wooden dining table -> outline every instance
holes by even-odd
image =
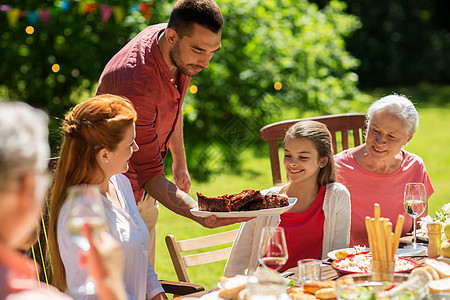
[[[335,280],[339,278],[339,274],[332,268],[330,260],[322,260],[321,269],[321,280]],[[298,273],[298,267],[293,268],[289,269],[282,273],[283,276],[288,279],[294,281],[295,286],[299,286]],[[187,297],[192,298],[199,298],[213,291],[215,291],[218,289],[212,289],[191,294],[181,297],[183,298]],[[407,257],[417,262],[419,266],[423,266],[424,262],[427,257],[425,256],[414,256],[412,257]]]
[[[321,280],[335,280],[339,278],[339,274],[331,267],[331,263],[330,260],[322,260],[321,269]],[[298,272],[298,268],[296,267],[294,268],[288,269],[288,270],[284,272],[286,278],[294,281],[295,285],[299,287]],[[427,257],[425,256],[415,256],[411,257],[407,257],[417,262],[419,266],[423,266],[424,262]]]
[[[335,280],[339,278],[339,274],[331,267],[331,259],[323,259],[321,266],[321,280]],[[283,277],[294,281],[295,286],[299,286],[298,273],[298,268],[294,267],[282,272]],[[199,298],[213,291],[218,291],[217,287],[216,289],[208,290],[195,293],[184,296],[181,298]],[[413,260],[417,262],[419,267],[424,265],[424,262],[427,256],[413,256],[408,258]],[[412,237],[411,236],[407,236],[400,239],[400,247],[407,244],[411,243]]]

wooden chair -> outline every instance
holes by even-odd
[[[39,235],[36,243],[30,248],[29,252],[30,252],[29,256],[33,258],[37,274],[37,278],[41,285],[50,285],[52,273],[51,265],[47,266],[45,258],[48,248],[46,228],[48,227],[48,217],[49,213],[48,208],[48,200],[47,198],[45,208],[41,214],[41,228],[37,234]],[[161,285],[166,293],[176,295],[185,295],[205,290],[204,287],[200,285],[192,283],[174,281],[160,280]],[[59,157],[49,158],[49,162],[48,164],[50,173],[54,174]]]
[[[190,280],[186,268],[199,265],[215,262],[228,259],[231,250],[231,246],[217,250],[205,251],[201,253],[186,255],[183,256],[182,253],[188,251],[204,249],[215,246],[223,245],[234,241],[239,229],[229,231],[191,239],[177,241],[173,235],[167,235],[165,239],[169,252],[171,258],[179,281],[186,282],[190,282]]]
[[[34,245],[32,245],[28,251],[27,256],[33,259],[39,284],[47,285],[50,283],[52,274],[51,265],[47,267],[46,256],[48,252],[47,234],[46,230],[48,226],[48,218],[49,214],[48,207],[48,202],[49,200],[47,196],[44,207],[41,213],[41,221],[39,227],[37,231],[37,239]],[[48,167],[49,173],[53,175],[55,171],[58,159],[58,157],[54,157],[49,159],[48,163]]]
[[[364,135],[363,131],[365,127],[366,115],[362,113],[349,113],[345,114],[340,114],[307,118],[283,121],[270,124],[263,127],[260,131],[261,140],[268,142],[273,181],[274,184],[280,184],[281,182],[280,162],[279,153],[279,142],[284,139],[286,131],[294,124],[300,121],[311,120],[320,122],[326,125],[331,133],[334,153],[337,153],[338,149],[337,141],[339,141],[342,148],[341,151],[349,148],[349,137],[353,137],[353,146],[357,146],[364,143]],[[341,132],[341,138],[337,140],[336,133]]]

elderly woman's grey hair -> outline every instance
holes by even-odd
[[[372,104],[369,109],[367,115],[367,121],[366,128],[368,128],[370,121],[375,113],[385,110],[387,110],[401,118],[409,128],[409,132],[408,132],[410,136],[416,131],[419,125],[419,115],[413,103],[406,97],[402,95],[393,94],[383,97]]]
[[[43,111],[36,109],[25,103],[21,102],[0,102],[0,192],[5,192],[12,180],[17,180],[27,172],[41,172],[45,171],[48,165],[48,160],[50,152],[48,142],[48,117]]]

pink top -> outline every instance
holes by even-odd
[[[396,172],[389,174],[374,174],[364,169],[357,164],[353,156],[354,148],[344,151],[334,156],[338,177],[338,181],[344,184],[350,192],[352,213],[351,218],[350,246],[359,245],[369,246],[365,224],[365,216],[373,217],[374,211],[374,203],[379,203],[381,208],[381,216],[389,218],[394,229],[399,214],[405,216],[405,222],[403,228],[402,235],[404,235],[412,229],[412,219],[406,212],[403,207],[403,196],[406,183],[413,182],[420,182],[425,184],[428,199],[434,191],[425,167],[423,160],[418,156],[409,152],[402,150],[404,158],[400,168]]]
[[[63,300],[72,299],[51,286],[48,286],[44,283],[38,283],[34,262],[31,260],[26,258],[19,253],[8,248],[4,245],[0,243],[0,299],[27,299],[40,300],[59,299]]]
[[[301,259],[310,258],[319,259],[322,251],[323,237],[323,230],[325,217],[323,209],[322,209],[325,196],[326,187],[322,186],[312,206],[304,212],[296,213],[286,212],[281,215],[281,221],[279,226],[285,230],[288,253],[289,257],[285,265],[279,271],[283,271],[293,267],[297,267],[297,261]]]
[[[100,77],[96,94],[112,94],[126,97],[132,102],[137,112],[136,133],[136,141],[140,149],[134,153],[130,161],[130,168],[126,175],[130,179],[137,203],[142,198],[143,188],[146,182],[158,175],[164,175],[164,168],[163,159],[167,154],[169,140],[174,131],[191,78],[182,74],[178,77],[178,87],[175,79],[165,63],[159,48],[158,38],[166,28],[167,24],[156,24],[148,27],[142,31],[127,44],[109,61]]]

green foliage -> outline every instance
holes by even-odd
[[[279,121],[283,110],[290,110],[299,118],[304,112],[313,110],[318,114],[326,114],[352,110],[355,98],[363,102],[368,99],[357,90],[358,76],[350,70],[358,66],[358,61],[345,50],[344,38],[362,25],[356,18],[345,13],[345,4],[338,1],[332,1],[322,10],[305,0],[258,1],[223,0],[218,2],[225,18],[225,24],[222,40],[222,50],[216,54],[208,68],[191,82],[198,86],[198,94],[189,94],[185,102],[185,140],[190,169],[195,172],[197,178],[206,177],[212,172],[222,171],[226,168],[235,169],[241,152],[249,145],[261,145],[258,132],[261,127],[273,121]],[[279,81],[282,85],[281,90],[276,90],[273,85]]]
[[[450,70],[448,66],[450,62],[450,22],[448,16],[450,9],[450,2],[445,0],[427,1],[380,0],[375,1],[348,0],[348,11],[360,17],[363,27],[348,40],[348,49],[363,62],[357,72],[360,76],[361,87],[372,88],[381,86],[404,85],[412,85],[422,82],[426,82],[438,84],[447,84],[450,79]]]
[[[196,94],[188,93],[184,105],[186,150],[191,172],[198,178],[204,178],[225,168],[238,169],[240,153],[248,147],[259,147],[261,143],[258,132],[263,125],[280,119],[282,112],[289,111],[291,116],[300,117],[306,112],[324,114],[355,110],[355,104],[370,99],[357,90],[358,77],[352,70],[358,66],[358,61],[346,51],[344,38],[349,36],[362,25],[356,18],[345,13],[345,3],[334,0],[321,9],[305,0],[262,1],[248,0],[222,0],[217,2],[222,10],[225,20],[222,43],[223,49],[215,55],[209,67],[192,81],[199,88]],[[1,98],[23,100],[37,107],[44,108],[52,117],[51,140],[53,151],[58,143],[60,120],[70,107],[94,94],[98,78],[109,59],[137,33],[150,24],[167,21],[174,1],[152,0],[152,18],[149,22],[138,12],[128,13],[123,23],[116,23],[113,18],[103,24],[98,9],[87,14],[78,12],[78,1],[70,1],[71,8],[65,12],[58,8],[59,1],[13,0],[9,4],[24,11],[35,10],[52,7],[52,18],[49,26],[40,21],[34,25],[35,31],[32,35],[25,32],[28,21],[22,17],[13,28],[9,26],[5,17],[0,17],[0,27],[8,29],[1,33],[0,55],[3,59],[0,74]],[[127,7],[137,2],[128,0],[102,3]],[[58,64],[60,68],[57,72],[52,71],[53,64]],[[273,86],[278,81],[283,87],[278,90]]]
[[[77,6],[79,2],[70,2],[71,8],[66,12],[58,8],[58,1],[54,1],[16,0],[7,4],[24,11],[35,11],[46,8],[52,7],[52,17],[49,25],[39,21],[34,26],[34,34],[26,34],[25,29],[30,23],[24,18],[20,19],[12,29],[8,24],[4,12],[0,17],[0,27],[7,30],[2,30],[0,45],[0,57],[2,57],[2,67],[0,71],[0,84],[7,87],[1,98],[13,99],[25,101],[36,107],[44,109],[54,118],[51,123],[51,142],[53,146],[57,144],[59,120],[66,113],[69,108],[93,95],[97,81],[108,60],[133,36],[132,32],[141,29],[144,18],[140,13],[136,12],[128,17],[122,24],[117,24],[112,17],[107,23],[102,23],[98,9],[89,14],[80,14]],[[129,1],[116,1],[117,4],[127,7]],[[53,72],[51,67],[57,63],[60,68],[58,72]]]
[[[433,106],[446,105],[449,103],[448,99],[450,99],[450,85],[439,85],[427,83],[424,82],[413,86],[398,86],[386,88],[379,87],[371,90],[369,94],[375,98],[379,98],[383,96],[394,92],[400,94],[410,97],[411,101],[416,104],[418,103],[420,107],[429,106]]]

